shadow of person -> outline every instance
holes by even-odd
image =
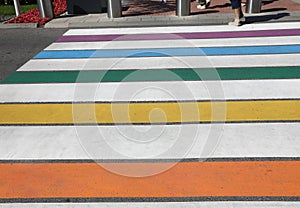
[[[273,3],[279,0],[263,0],[262,3],[264,5],[272,4]]]
[[[286,8],[272,8],[268,9],[265,9],[261,10],[262,13],[267,12],[274,12],[281,11],[285,11],[288,9]]]
[[[154,14],[167,12],[171,12],[176,11],[176,5],[175,1],[168,1],[168,3],[166,4],[159,1],[154,1],[144,0],[138,1],[140,0],[134,0],[127,4],[126,6],[129,7],[128,12],[123,15],[124,16],[130,16],[149,15]]]
[[[203,10],[201,11],[195,12],[191,12],[190,15],[195,15],[204,14],[217,13],[220,11],[218,10]]]
[[[268,15],[256,16],[249,16],[244,19],[246,19],[245,24],[250,24],[259,22],[263,22],[273,20],[277,20],[285,17],[290,16],[290,14],[286,12],[284,13],[272,14]]]
[[[209,9],[225,8],[230,7],[231,7],[231,3],[224,3],[226,4],[218,5],[210,6]]]

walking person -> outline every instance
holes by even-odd
[[[231,6],[234,13],[234,20],[231,22],[229,22],[229,25],[237,26],[241,26],[242,24],[242,20],[244,17],[244,15],[241,8],[242,7],[241,2],[241,0],[231,0]]]

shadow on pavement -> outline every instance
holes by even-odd
[[[205,10],[201,10],[203,11],[195,12],[191,12],[190,16],[191,15],[195,15],[206,14],[215,13],[219,13],[219,10],[207,10],[209,11]]]
[[[246,17],[246,22],[244,23],[248,24],[260,22],[264,22],[267,21],[280,19],[284,17],[290,16],[290,14],[286,12],[287,13],[281,13],[269,15],[258,16],[254,16]]]
[[[129,3],[126,5],[129,7],[128,11],[123,13],[123,16],[130,16],[147,15],[160,13],[171,12],[176,10],[176,3],[172,1],[170,1],[167,3],[163,3],[159,1],[136,1],[136,0]]]
[[[264,5],[272,4],[273,3],[279,0],[263,0],[262,3]]]
[[[209,9],[224,8],[231,7],[231,4],[230,3],[226,3],[224,4],[217,5],[211,6],[210,5]]]
[[[262,9],[261,12],[274,12],[281,11],[285,11],[288,9],[286,8],[273,8],[269,9]]]

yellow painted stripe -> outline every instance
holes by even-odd
[[[74,124],[72,123],[87,124],[92,123],[107,124],[122,123],[120,124],[133,123],[166,123],[195,122],[217,122],[270,121],[296,121],[300,120],[300,100],[264,100],[260,101],[241,101],[219,102],[183,102],[133,103],[128,104],[124,103],[107,103],[85,104],[60,103],[52,104],[0,104],[0,125],[23,124]]]

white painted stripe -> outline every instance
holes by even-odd
[[[66,32],[64,35],[96,35],[119,34],[140,34],[163,33],[179,33],[202,32],[214,32],[237,31],[241,31],[264,30],[287,29],[300,29],[300,22],[285,22],[283,23],[275,23],[253,24],[246,24],[241,27],[232,27],[225,25],[199,26],[192,26],[170,27],[150,27],[128,28],[122,28],[100,29],[72,29]]]
[[[90,42],[62,42],[54,43],[49,46],[44,50],[90,50],[113,49],[132,49],[169,48],[192,47],[214,47],[237,46],[259,46],[282,45],[292,45],[300,43],[300,36],[287,36],[285,37],[268,37],[260,38],[262,37],[248,38],[239,38],[217,39],[199,39],[161,40],[154,40],[124,41],[112,41]]]
[[[254,55],[232,56],[197,56],[189,57],[191,56],[179,57],[159,57],[123,58],[103,58],[81,59],[33,59],[29,61],[17,71],[45,71],[74,70],[102,70],[125,69],[153,69],[176,68],[197,68],[228,67],[261,67],[284,66],[300,66],[300,54],[277,54],[275,55]]]
[[[280,99],[299,98],[300,94],[300,82],[296,79],[291,79],[287,80],[262,80],[206,81],[200,82],[196,81],[178,82],[140,82],[118,83],[103,83],[57,84],[5,84],[0,85],[0,102],[62,102],[85,101],[153,101],[176,100],[196,100],[219,99]]]
[[[29,126],[25,127],[9,126],[0,126],[0,159],[96,159],[167,159],[190,158],[217,158],[240,157],[300,157],[300,137],[299,135],[300,123],[269,123],[257,124],[200,124],[178,125],[130,126],[51,126],[39,127]],[[207,141],[209,145],[206,154],[202,153],[203,146]]]
[[[52,203],[42,203],[10,204],[1,204],[2,207],[7,208],[17,207],[26,208],[155,208],[213,208],[283,208],[281,207],[290,208],[300,208],[300,202],[286,202],[282,201],[272,202],[250,202],[246,201],[242,202],[227,202],[229,201],[215,202],[211,201],[209,202],[165,202],[131,203],[62,203],[58,204]]]

